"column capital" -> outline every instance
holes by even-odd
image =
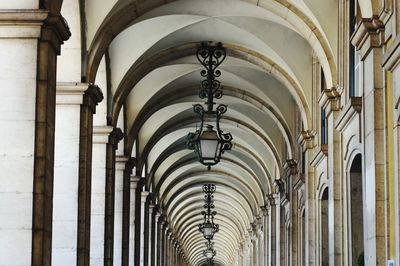
[[[50,13],[48,15],[44,22],[41,35],[41,40],[49,42],[54,48],[59,56],[61,51],[61,46],[64,42],[70,38],[71,34],[67,23],[65,19],[62,15],[58,14],[57,15]]]
[[[123,139],[124,135],[121,129],[116,127],[115,126],[109,136],[108,143],[112,145],[113,145],[114,149],[117,149],[119,141]]]
[[[280,197],[276,194],[270,193],[272,194],[268,194],[267,197],[270,206],[274,206],[278,203],[277,201],[279,198]]]
[[[309,130],[304,130],[306,131],[301,131],[297,139],[297,141],[305,150],[310,149],[312,149],[314,145],[314,138],[316,134],[315,131]]]
[[[283,179],[275,179],[275,182],[273,183],[274,189],[276,193],[285,193],[285,185],[283,181],[281,180]]]
[[[137,176],[132,176],[130,177],[131,189],[136,189],[139,181],[140,181],[141,178]]]
[[[128,175],[131,175],[134,167],[136,166],[136,162],[137,162],[135,157],[128,157],[128,159],[125,166],[125,169],[124,169],[127,174],[128,172]]]
[[[94,115],[96,112],[96,108],[97,104],[101,102],[104,98],[103,94],[101,90],[98,86],[93,84],[89,84],[87,90],[85,91],[82,104],[89,107]]]
[[[264,205],[266,206],[261,206],[260,208],[262,212],[263,217],[269,216],[269,209],[268,205]]]
[[[320,96],[318,100],[319,106],[325,110],[326,117],[327,116],[333,111],[338,111],[340,108],[340,95],[336,87],[333,87],[329,89],[328,88],[324,89]]]
[[[288,170],[290,175],[296,175],[298,173],[298,169],[297,168],[298,164],[296,160],[292,159],[288,159],[288,161],[287,159],[284,165],[284,168]]]
[[[378,16],[374,16],[371,18],[362,18],[355,31],[351,37],[351,42],[356,48],[360,53],[362,62],[369,53],[373,48],[380,48],[385,44],[384,35],[385,27],[384,23],[380,20]]]
[[[148,195],[149,197],[150,192],[146,191],[142,191],[141,194],[141,202],[144,203],[146,202]]]
[[[153,213],[155,206],[154,204],[150,203],[149,206],[148,205],[150,215]]]

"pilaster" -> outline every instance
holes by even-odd
[[[104,243],[104,266],[113,266],[114,244],[114,226],[115,204],[115,177],[116,155],[116,150],[118,149],[118,145],[119,141],[123,139],[123,134],[121,129],[114,127],[108,138],[108,142],[106,148],[106,166],[105,201],[105,220]]]
[[[32,265],[51,265],[52,235],[53,192],[54,166],[54,146],[55,124],[56,84],[57,55],[59,55],[61,50],[61,46],[65,40],[68,40],[71,34],[67,25],[63,17],[59,15],[48,14],[42,25],[38,46],[37,63],[38,61],[37,74],[36,101],[34,169],[33,205],[32,256]]]
[[[365,261],[367,265],[384,265],[386,261],[387,225],[386,220],[386,201],[387,197],[386,188],[386,165],[385,100],[384,78],[381,66],[383,54],[384,36],[385,26],[376,16],[369,19],[363,19],[353,36],[352,43],[356,46],[362,57],[364,68],[364,105],[369,107],[363,109],[363,118],[364,116],[363,131],[364,158],[363,167],[365,190],[364,210],[369,209],[364,214],[364,246]]]
[[[136,228],[138,213],[137,215],[138,210],[137,206],[138,206],[137,200],[138,196],[138,186],[141,179],[140,177],[136,176],[131,176],[130,179],[130,211],[129,216],[130,214],[129,227],[129,264],[127,265],[134,265],[135,261],[136,248],[137,234],[136,236],[137,229]]]
[[[124,214],[123,205],[124,179],[124,172],[126,171],[126,167],[131,167],[128,162],[130,157],[124,156],[116,156],[115,161],[115,187],[114,191],[115,195],[114,210],[114,218],[113,248],[114,246],[113,253],[113,264],[118,266],[122,264],[122,258],[123,258],[122,254],[123,234],[123,212]],[[129,231],[128,234],[129,237]]]
[[[141,201],[140,202],[140,249],[139,264],[140,266],[144,266],[144,264],[145,258],[144,260],[145,254],[145,236],[146,238],[145,231],[145,226],[146,228],[145,221],[145,208],[148,195],[149,197],[150,192],[146,191],[142,191],[140,197]]]
[[[79,157],[80,121],[80,106],[83,102],[83,95],[89,84],[81,84],[73,83],[69,84],[63,83],[58,83],[56,90],[56,119],[55,142],[54,190],[53,203],[54,208],[53,215],[52,264],[58,265],[62,263],[75,264],[77,259],[77,239],[78,219],[77,215],[78,211]]]
[[[136,158],[130,157],[127,161],[125,167],[123,175],[123,200],[122,207],[123,211],[122,218],[122,262],[121,261],[122,266],[129,266],[130,260],[130,254],[135,250],[131,246],[131,240],[135,238],[130,236],[134,233],[134,228],[131,224],[131,220],[132,212],[134,218],[134,209],[131,204],[131,200],[134,207],[134,198],[135,197],[131,198],[132,188],[131,181],[131,177],[133,170],[136,165]],[[135,186],[136,189],[136,183]]]
[[[93,116],[96,111],[97,104],[103,100],[103,94],[98,86],[87,84],[87,88],[83,96],[83,100],[80,109],[79,157],[79,174],[78,197],[78,234],[77,245],[78,249],[77,254],[77,266],[89,266],[90,262],[90,243],[91,213],[92,173],[92,160],[93,138],[94,134],[93,129]]]

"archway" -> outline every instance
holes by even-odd
[[[329,264],[329,229],[328,198],[328,188],[326,187],[323,192],[320,201],[320,232],[321,246],[320,244],[321,252],[321,257],[320,261],[322,266],[328,266]]]
[[[357,154],[353,160],[350,170],[348,183],[349,183],[348,195],[349,197],[350,223],[351,245],[350,243],[351,251],[351,265],[357,265],[358,261],[362,261],[363,259],[364,244],[363,229],[364,224],[363,221],[363,192],[362,169],[362,158],[361,154]]]

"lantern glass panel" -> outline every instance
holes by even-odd
[[[207,223],[204,225],[203,234],[206,239],[211,239],[213,235],[213,227],[211,223]]]
[[[210,160],[214,160],[214,159],[216,156],[217,150],[219,145],[218,140],[200,140],[201,152],[201,156],[205,161]]]
[[[213,254],[214,255],[212,250],[208,249],[207,251],[206,249],[205,256],[205,257],[209,259],[213,258]]]

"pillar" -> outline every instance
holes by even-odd
[[[93,116],[96,111],[96,105],[103,100],[103,95],[99,87],[93,85],[89,85],[83,97],[83,102],[80,107],[79,159],[79,173],[78,196],[78,211],[77,258],[77,266],[89,266],[90,264],[91,223],[91,212],[92,176],[92,153],[94,144],[93,140],[94,136],[93,123]],[[100,141],[101,137],[96,135],[96,141]]]
[[[298,173],[297,162],[292,159],[286,161],[285,167],[287,171],[288,177],[290,180],[290,203],[289,207],[291,212],[291,231],[288,232],[289,236],[291,236],[291,246],[289,242],[288,248],[290,248],[291,257],[287,259],[291,261],[291,265],[296,266],[300,264],[299,262],[298,241],[299,230],[298,225],[298,202],[297,191],[294,186],[297,182],[299,178]]]
[[[142,195],[143,191],[142,191],[145,183],[144,178],[140,178],[139,182],[138,182],[136,190],[135,211],[135,237],[134,260],[134,265],[136,266],[140,266],[141,260],[142,258],[143,260],[143,254],[142,250],[143,242],[142,244],[144,231],[143,225],[144,215],[144,208],[141,207],[143,206],[145,202],[142,203],[143,199]],[[143,196],[145,196],[144,193]]]
[[[155,208],[155,212],[153,224],[154,224],[153,227],[154,228],[152,238],[151,245],[152,243],[152,249],[150,255],[151,260],[150,261],[150,265],[152,266],[156,266],[157,262],[159,249],[160,235],[160,224],[159,220],[161,215],[159,210],[159,206],[156,206]]]
[[[64,83],[62,84],[57,84],[56,107],[55,155],[54,177],[53,216],[53,223],[52,264],[59,265],[62,263],[75,264],[77,259],[78,200],[79,168],[80,109],[83,102],[83,95],[88,86],[87,84],[69,84]]]
[[[29,11],[4,10],[0,15],[0,51],[0,61],[5,62],[0,67],[2,89],[0,93],[2,118],[1,123],[4,129],[0,135],[0,146],[3,154],[8,154],[0,162],[2,173],[0,180],[0,215],[8,218],[0,220],[0,244],[3,248],[0,252],[0,258],[8,264],[19,265],[51,265],[52,238],[53,188],[54,164],[54,142],[56,91],[56,75],[57,57],[60,53],[62,43],[69,38],[70,34],[68,27],[63,18],[59,15],[36,9],[30,4],[26,4]]]
[[[165,265],[164,264],[164,257],[165,237],[166,223],[164,219],[164,216],[161,216],[160,219],[160,242],[158,245],[158,251],[157,262],[157,266]]]
[[[363,127],[364,153],[363,172],[365,176],[365,191],[364,210],[369,210],[364,213],[364,241],[365,245],[364,250],[366,265],[386,265],[386,232],[387,228],[386,217],[386,175],[385,171],[386,163],[386,157],[385,109],[385,91],[383,87],[383,71],[381,67],[382,59],[382,55],[383,37],[385,29],[384,25],[379,19],[374,17],[369,19],[363,18],[352,38],[352,44],[356,46],[360,54],[364,69],[364,86],[363,90],[364,100],[364,105],[369,108],[363,108],[362,112],[364,119]]]
[[[130,254],[132,254],[134,249],[132,248],[131,243],[132,239],[131,235],[134,234],[134,227],[132,227],[131,222],[134,223],[135,220],[131,221],[131,212],[135,213],[134,212],[134,208],[131,209],[131,200],[135,201],[131,197],[131,176],[134,168],[136,164],[136,158],[130,157],[126,163],[125,168],[123,174],[123,180],[122,211],[123,209],[122,218],[122,259],[121,266],[128,266],[133,264],[133,259],[130,265]]]
[[[118,149],[118,145],[119,141],[123,139],[123,134],[121,129],[114,127],[108,138],[108,142],[106,146],[106,170],[105,193],[105,220],[104,225],[105,229],[104,234],[104,265],[109,266],[113,265],[114,243],[114,226],[115,204],[115,177],[116,155],[116,150]]]
[[[286,234],[285,207],[281,206],[280,207],[280,211],[279,236],[280,240],[279,241],[279,245],[280,253],[279,251],[280,257],[280,264],[281,266],[285,266],[286,264],[285,265],[286,259],[285,261],[286,255],[286,250],[287,246],[286,239]]]
[[[150,265],[152,256],[152,247],[154,243],[153,242],[152,235],[154,231],[153,224],[154,219],[153,218],[153,214],[155,206],[150,200],[150,202],[148,205],[148,213],[147,217],[148,217],[146,224],[147,231],[146,235],[145,252],[145,258],[144,265],[146,266]]]
[[[263,252],[264,256],[263,260],[264,264],[262,265],[269,265],[271,264],[270,257],[271,252],[270,247],[270,225],[269,206],[267,205],[261,207],[262,214],[263,228],[263,238],[264,242],[263,246],[264,250]]]
[[[135,236],[136,230],[135,226],[136,222],[137,202],[136,204],[137,194],[137,190],[138,184],[141,178],[136,176],[131,176],[130,179],[130,211],[129,238],[129,265],[135,265],[135,241],[136,237]]]
[[[147,198],[149,194],[149,192],[147,191],[142,191],[141,194],[140,219],[140,264],[138,265],[143,266],[144,266],[145,256],[145,225],[145,209]]]
[[[113,265],[120,266],[122,263],[122,255],[123,233],[123,204],[124,182],[124,172],[128,162],[129,158],[125,156],[117,156],[115,160],[115,187],[114,191],[115,195],[114,210],[114,223],[113,246],[114,246],[113,253]]]
[[[113,131],[113,127],[109,126],[96,126],[93,130],[93,151],[92,174],[93,172],[92,181],[91,206],[90,245],[90,265],[102,265],[104,262],[104,252],[105,214],[105,208],[106,196],[105,192],[106,182],[106,162],[107,144],[109,141],[109,134]]]
[[[310,166],[313,158],[314,148],[314,133],[310,131],[302,131],[298,139],[299,144],[303,147],[303,151],[305,152],[305,187],[305,230],[305,261],[307,265],[312,266],[316,265],[316,198],[316,194],[315,192],[316,184],[313,167]]]
[[[329,258],[330,264],[335,265],[341,264],[343,259],[342,256],[343,251],[342,250],[342,219],[343,206],[342,199],[343,183],[341,175],[341,167],[342,162],[341,153],[341,139],[340,132],[335,129],[337,119],[339,115],[340,101],[340,95],[336,92],[336,88],[332,88],[330,89],[325,89],[320,99],[319,104],[325,111],[327,126],[329,129],[327,138],[328,152],[328,160],[327,173],[329,185],[328,203],[329,205],[328,213],[329,225]]]
[[[279,266],[280,264],[280,239],[279,235],[280,217],[280,211],[279,196],[276,194],[269,194],[268,196],[270,207],[271,224],[270,228],[271,238],[270,236],[271,256],[270,260],[272,266]]]

